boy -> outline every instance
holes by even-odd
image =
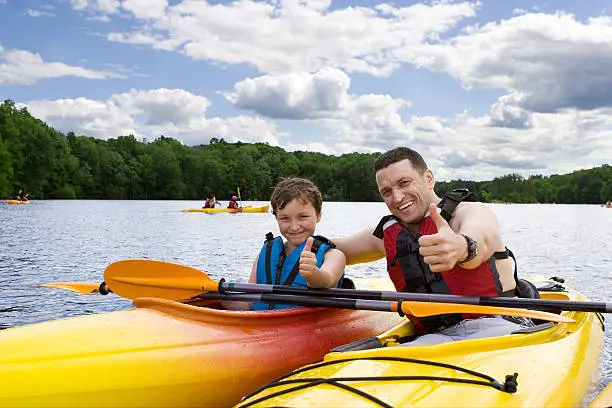
[[[311,181],[300,178],[287,178],[277,184],[271,196],[271,205],[279,227],[280,232],[286,241],[279,237],[274,238],[270,232],[266,236],[266,242],[254,262],[249,283],[261,283],[277,285],[289,285],[316,288],[330,288],[342,285],[346,259],[344,254],[336,249],[332,242],[321,236],[313,236],[318,222],[321,218],[322,197],[320,191]],[[282,309],[296,307],[291,305],[254,303],[252,310]]]

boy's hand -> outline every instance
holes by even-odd
[[[314,240],[312,237],[309,237],[306,242],[305,246],[300,256],[299,265],[299,271],[302,276],[309,282],[311,278],[317,271],[317,262],[316,255],[311,251]]]

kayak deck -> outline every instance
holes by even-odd
[[[462,341],[426,346],[398,346],[398,339],[414,334],[414,326],[407,320],[377,338],[379,347],[350,351],[350,344],[341,351],[328,354],[322,363],[307,366],[268,385],[239,404],[239,408],[271,406],[296,407],[324,406],[329,407],[451,407],[570,407],[583,406],[591,385],[598,375],[603,343],[602,317],[596,313],[564,312],[576,322],[559,324],[543,323],[538,330],[504,336]],[[584,300],[575,293],[576,292],[542,292],[543,299]],[[518,384],[516,392],[512,392],[513,382]]]

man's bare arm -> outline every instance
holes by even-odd
[[[373,234],[375,227],[370,227],[350,236],[342,238],[335,238],[333,241],[338,249],[342,251],[346,256],[346,264],[349,265],[360,263],[372,262],[385,257],[385,252],[383,240],[376,237]]]
[[[464,234],[470,237],[478,243],[478,255],[470,261],[462,265],[467,269],[472,269],[483,263],[497,251],[503,251],[505,248],[501,237],[501,233],[498,220],[493,211],[487,205],[480,203],[462,203],[457,209],[455,215],[451,221],[451,226],[456,233]],[[466,255],[467,253],[467,242],[466,244]]]

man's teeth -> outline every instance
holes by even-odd
[[[408,207],[412,205],[413,203],[413,201],[411,201],[407,203],[400,206],[399,209],[402,210],[403,210]]]

